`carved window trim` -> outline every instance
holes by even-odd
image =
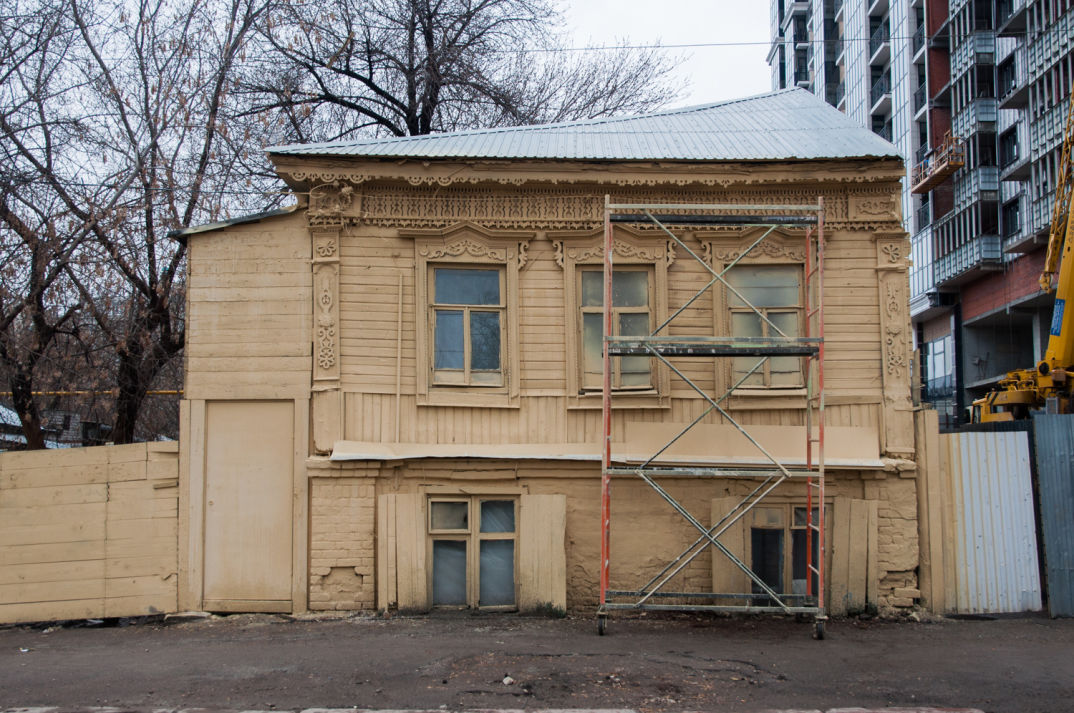
[[[598,409],[602,407],[602,391],[583,389],[582,368],[580,277],[581,268],[604,265],[603,229],[582,232],[561,232],[548,235],[554,242],[556,261],[564,271],[564,308],[565,322],[567,405],[569,409]],[[654,326],[667,319],[668,269],[676,254],[663,234],[635,230],[621,226],[615,226],[613,266],[641,266],[649,268],[652,281],[649,288],[652,299],[651,316]],[[652,374],[653,388],[643,391],[623,391],[612,400],[613,408],[670,408],[670,379],[668,369],[654,359]]]
[[[777,229],[765,237],[763,241],[739,261],[737,265],[793,265],[800,268],[798,311],[800,332],[805,318],[806,290],[804,275],[806,248],[804,232],[791,232]],[[750,409],[805,408],[807,392],[803,367],[803,385],[794,387],[766,386],[748,386],[734,390],[729,401],[730,408]],[[727,232],[698,234],[706,260],[714,270],[720,271],[736,259],[768,229],[760,227],[728,234]],[[732,335],[730,302],[727,288],[720,282],[713,287],[713,334],[720,336]],[[715,359],[714,376],[718,394],[722,394],[734,384],[732,359]]]
[[[518,407],[520,376],[519,310],[519,270],[525,263],[525,240],[520,242],[517,236],[492,237],[486,232],[470,226],[460,226],[439,237],[415,237],[415,262],[416,366],[417,404],[421,406]],[[480,268],[496,267],[502,272],[505,307],[502,331],[502,358],[503,382],[500,386],[434,384],[432,377],[432,350],[430,325],[433,317],[429,286],[432,269],[442,266]]]

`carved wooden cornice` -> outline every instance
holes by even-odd
[[[309,218],[311,227],[362,225],[395,228],[417,237],[417,231],[453,230],[463,225],[497,238],[496,231],[592,231],[602,229],[604,194],[568,186],[553,188],[529,185],[515,192],[492,187],[412,188],[380,184],[349,190],[339,182],[319,185],[311,199]],[[900,207],[893,184],[883,183],[851,187],[811,186],[781,187],[769,186],[730,191],[715,191],[693,188],[675,192],[666,186],[656,190],[631,189],[615,193],[614,200],[637,203],[734,203],[755,206],[814,203],[819,195],[825,199],[825,224],[832,228],[874,232],[901,230]],[[633,227],[640,235],[660,231],[656,226],[639,225]]]

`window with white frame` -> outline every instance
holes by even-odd
[[[512,608],[517,606],[516,583],[518,500],[501,496],[438,496],[430,498],[428,512],[429,555],[431,559],[429,589],[433,607]]]
[[[504,336],[506,311],[504,269],[495,267],[468,267],[431,265],[427,275],[429,281],[431,364],[432,383],[438,385],[487,386],[503,386]]]
[[[802,267],[796,264],[739,264],[728,270],[726,277],[731,289],[726,289],[731,335],[737,337],[797,337],[801,335],[802,311]],[[749,373],[742,387],[796,388],[804,385],[801,357],[773,356],[767,358],[761,366],[753,370],[761,357],[735,357],[732,361],[732,383],[737,383]]]
[[[602,353],[603,331],[604,275],[602,266],[592,267],[588,266],[578,270],[578,284],[581,336],[579,342],[582,352],[578,361],[581,368],[581,380],[584,390],[602,389],[603,360]],[[614,269],[612,279],[612,335],[647,337],[652,330],[652,287],[651,270],[643,265]],[[644,356],[630,356],[611,359],[612,388],[619,390],[646,390],[652,388],[652,359]]]

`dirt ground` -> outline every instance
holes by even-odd
[[[812,640],[809,625],[788,619],[612,618],[607,636],[598,637],[593,616],[548,619],[513,616],[354,617],[314,620],[262,615],[240,615],[174,623],[153,621],[124,626],[11,627],[0,630],[0,708],[31,706],[111,706],[143,710],[154,708],[298,709],[312,707],[407,708],[625,708],[657,711],[908,706],[969,707],[1004,713],[1074,711],[1074,621],[1032,617],[991,620],[945,620],[929,623],[844,620],[829,622],[827,641]]]

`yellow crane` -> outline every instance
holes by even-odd
[[[1071,154],[1074,147],[1074,87],[1072,87],[1065,125],[1061,159],[1056,179],[1056,191],[1050,227],[1046,259],[1040,278],[1041,289],[1046,293],[1052,292],[1055,280],[1055,299],[1047,349],[1043,358],[1034,368],[1009,371],[990,393],[972,403],[972,421],[977,422],[1007,421],[1028,417],[1031,410],[1045,407],[1050,399],[1055,399],[1057,413],[1074,413],[1072,386],[1074,379],[1074,303],[1068,311],[1066,304],[1074,299],[1074,220],[1071,202],[1074,185]]]

